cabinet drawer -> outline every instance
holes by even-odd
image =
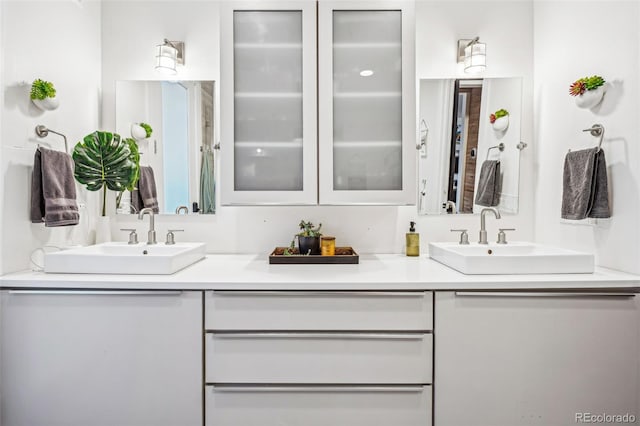
[[[262,387],[206,387],[206,426],[277,426],[286,425],[309,426],[431,426],[432,397],[431,386],[324,387],[301,386],[279,387],[268,386]]]
[[[253,291],[249,292],[231,291],[213,291],[206,293],[205,302],[206,315],[205,326],[208,330],[387,330],[426,331],[432,330],[433,296],[431,292],[383,292],[297,291]]]
[[[208,383],[323,383],[392,384],[422,384],[431,383],[432,371],[432,335],[421,333],[324,333],[266,332],[262,333],[208,333],[206,340],[206,379]]]

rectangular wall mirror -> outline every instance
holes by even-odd
[[[478,214],[484,207],[494,207],[504,213],[518,213],[519,164],[521,141],[522,78],[486,78],[482,79],[424,79],[420,81],[419,143],[418,214]]]
[[[155,190],[159,214],[211,214],[215,214],[214,147],[214,81],[116,81],[116,132],[122,136],[137,139],[140,153],[141,175],[138,191],[124,193],[117,204],[117,212],[121,214],[133,214],[145,206],[145,196]],[[135,135],[140,130],[139,123],[147,123],[153,129],[150,137]],[[153,179],[148,179],[151,172]]]

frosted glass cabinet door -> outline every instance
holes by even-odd
[[[232,2],[224,5],[221,17],[221,102],[222,138],[221,142],[222,176],[222,204],[313,204],[317,203],[316,108],[315,2],[306,1],[296,2]]]
[[[402,1],[380,2],[319,2],[319,70],[320,200],[320,204],[415,204],[415,122],[413,5]]]

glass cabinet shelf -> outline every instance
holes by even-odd
[[[281,98],[285,99],[287,98],[294,99],[298,99],[298,100],[302,98],[302,92],[236,92],[234,96],[237,98]]]
[[[351,148],[374,147],[401,147],[403,141],[397,140],[399,141],[334,141],[334,148]]]
[[[235,43],[234,46],[235,49],[302,49],[302,43]]]
[[[401,92],[336,92],[333,97],[337,99],[346,98],[352,99],[359,98],[365,99],[376,98],[382,99],[387,98],[401,98],[402,95]]]
[[[235,145],[238,147],[247,148],[302,148],[303,145],[301,140],[297,141],[236,141]]]
[[[353,43],[344,42],[340,43],[334,43],[333,46],[336,49],[367,49],[371,48],[378,49],[401,48],[401,43],[391,42],[385,42],[371,43],[367,42]]]

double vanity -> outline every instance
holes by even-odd
[[[203,425],[219,426],[258,425],[413,425],[574,425],[578,412],[638,415],[640,358],[640,281],[637,276],[600,268],[589,274],[464,275],[428,257],[410,258],[400,255],[362,255],[358,265],[270,265],[266,255],[210,255],[171,275],[17,273],[1,277],[1,424],[6,425]],[[502,249],[520,253],[558,254],[511,242],[507,245],[487,244],[482,250],[495,250],[497,260]],[[126,242],[103,246],[104,255],[127,255]],[[449,251],[479,250],[479,244],[440,246]]]
[[[361,255],[359,264],[270,265],[266,255],[205,255],[205,244],[177,242],[170,231],[165,242],[157,243],[152,214],[147,242],[140,242],[133,232],[127,242],[113,242],[45,254],[44,272],[19,272],[0,278],[0,424],[9,426],[30,425],[279,426],[283,425],[418,426],[467,426],[570,425],[586,413],[639,416],[640,392],[640,276],[594,267],[594,255],[529,243],[508,241],[504,229],[489,243],[484,216],[495,209],[483,209],[479,241],[471,243],[463,229],[458,243],[429,243],[429,256]]]

